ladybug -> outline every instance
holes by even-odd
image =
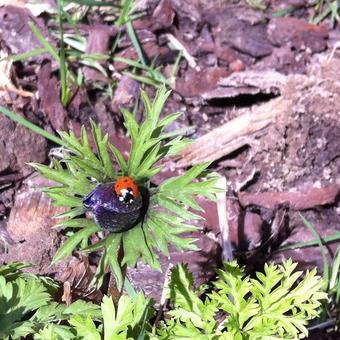
[[[128,176],[124,176],[122,177],[121,177],[116,181],[114,189],[119,198],[120,201],[125,203],[127,204],[131,203],[136,199],[139,194],[139,190],[135,180]]]
[[[143,204],[143,200],[136,183],[131,177],[124,176],[117,179],[116,183],[103,183],[99,185],[83,199],[83,204],[85,208],[93,213],[96,223],[102,228],[114,233],[122,232],[128,230],[134,226],[140,218]]]

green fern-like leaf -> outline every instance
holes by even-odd
[[[87,328],[90,324],[90,319],[101,322],[102,318],[100,307],[92,303],[79,300],[69,305],[55,303],[52,299],[53,295],[57,292],[58,287],[52,279],[22,272],[22,270],[29,265],[21,263],[14,263],[0,267],[0,339],[20,339],[29,335],[34,336],[34,339],[74,339],[77,333],[71,325],[73,317],[78,320],[82,319],[88,321]],[[87,332],[90,333],[90,327]],[[62,320],[64,324],[60,324]],[[70,321],[70,325],[66,324]]]
[[[224,312],[229,314],[229,316],[225,323],[225,326],[233,335],[242,334],[242,330],[246,322],[255,315],[257,314],[259,309],[258,304],[254,298],[249,297],[249,293],[251,289],[252,285],[249,277],[244,277],[244,270],[237,265],[236,260],[225,265],[224,270],[218,270],[219,280],[214,284],[218,290],[210,295],[213,301],[215,301]]]
[[[91,339],[95,340],[132,339],[171,340],[194,338],[210,340],[231,339],[246,340],[255,339],[295,339],[307,336],[306,323],[317,316],[320,303],[327,295],[322,292],[322,279],[316,275],[315,270],[308,271],[302,280],[300,272],[294,272],[296,265],[289,260],[280,265],[266,265],[263,273],[257,273],[257,279],[250,279],[235,262],[226,263],[224,269],[218,271],[218,279],[212,293],[207,294],[206,289],[194,289],[192,276],[185,265],[178,265],[173,269],[168,291],[172,307],[164,320],[152,329],[150,321],[153,317],[152,302],[141,292],[132,296],[123,295],[115,305],[110,297],[104,296],[101,306],[79,300],[70,305],[60,304],[52,301],[52,296],[48,291],[49,281],[21,271],[24,265],[18,264],[0,267],[0,338],[5,339],[16,339],[31,335],[38,340],[49,339]]]
[[[124,295],[120,298],[117,306],[114,305],[111,297],[104,296],[101,306],[101,315],[102,325],[97,328],[91,316],[89,315],[74,315],[70,318],[69,323],[77,335],[82,339],[87,339],[96,340],[101,339],[108,340],[119,339],[123,340],[141,337],[147,330],[150,331],[149,320],[152,315],[150,312],[150,301],[146,300],[143,294],[139,293],[134,299],[128,296]]]
[[[323,282],[316,274],[316,269],[307,272],[304,278],[297,284],[298,280],[303,272],[293,272],[296,266],[290,259],[282,265],[265,265],[265,270],[264,274],[257,273],[258,280],[251,280],[253,284],[252,293],[256,298],[260,306],[260,310],[256,317],[247,325],[246,330],[252,330],[254,333],[263,334],[263,329],[260,324],[269,324],[270,328],[274,328],[279,336],[286,338],[295,338],[300,334],[307,336],[308,332],[306,326],[308,321],[318,315],[318,309],[321,304],[320,300],[327,298],[327,294],[321,291]]]
[[[214,317],[217,310],[217,304],[212,302],[208,297],[205,301],[202,301],[193,287],[193,279],[192,275],[188,270],[186,265],[178,265],[173,269],[169,288],[170,292],[170,298],[175,308],[168,313],[172,318],[159,328],[158,333],[162,339],[186,339],[193,338],[212,339],[208,335],[213,333],[216,329],[217,323]],[[202,336],[206,333],[206,337]]]
[[[25,336],[33,331],[33,324],[28,320],[27,316],[32,312],[49,303],[50,297],[44,284],[32,276],[22,276],[18,277],[14,280],[10,280],[6,279],[6,276],[0,275],[0,338],[4,338],[7,336],[11,336],[15,338],[22,336]]]
[[[74,326],[77,332],[77,336],[82,339],[87,340],[101,340],[101,337],[99,331],[98,331],[94,322],[90,316],[86,316],[74,315],[69,321],[70,325]]]
[[[80,300],[68,306],[58,304],[59,312],[53,313],[55,305],[49,305],[48,309],[41,311],[40,315],[37,314],[35,320],[40,320],[40,327],[37,327],[37,322],[35,325],[36,333],[32,329],[30,334],[34,334],[34,339],[57,339],[66,340],[70,339],[105,340],[112,340],[119,339],[123,340],[138,339],[148,339],[151,332],[150,319],[153,315],[151,307],[151,301],[144,297],[143,293],[138,293],[134,298],[124,295],[119,299],[117,306],[114,304],[111,297],[104,296],[100,307]],[[60,320],[64,320],[63,325],[60,325]]]
[[[296,265],[290,259],[281,265],[265,264],[264,273],[257,273],[257,279],[251,279],[245,275],[243,268],[239,267],[235,261],[226,263],[224,269],[217,271],[219,278],[214,284],[215,290],[203,300],[193,288],[192,277],[185,266],[179,266],[174,269],[170,286],[170,298],[175,308],[169,312],[172,318],[162,323],[158,329],[159,339],[190,339],[190,333],[201,339],[296,339],[309,335],[306,326],[309,320],[315,318],[318,314],[321,301],[328,296],[322,292],[323,281],[316,274],[316,270],[308,271],[303,279],[298,282],[302,272],[294,272]],[[217,312],[224,312],[224,318],[217,318]]]

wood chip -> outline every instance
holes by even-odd
[[[204,93],[202,97],[208,100],[216,98],[232,98],[241,95],[255,95],[260,93],[277,95],[281,93],[287,81],[287,76],[275,71],[271,70],[256,71],[252,70],[246,70],[246,71],[234,73],[227,77],[220,80],[217,88],[209,92]]]
[[[267,127],[276,115],[283,113],[290,106],[290,101],[279,97],[271,101],[256,108],[252,111],[238,117],[215,129],[201,137],[184,149],[181,153],[182,158],[176,164],[177,167],[185,167],[204,162],[217,160],[223,157],[247,144],[251,144],[251,140],[257,132]]]
[[[295,210],[304,210],[327,204],[333,204],[338,200],[338,196],[340,192],[340,186],[334,185],[321,188],[313,188],[307,191],[287,192],[273,192],[251,193],[243,192],[239,194],[239,202],[244,207],[251,205],[257,205],[268,209],[272,209],[279,204],[289,204],[290,207]]]

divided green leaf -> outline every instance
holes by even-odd
[[[223,270],[217,270],[218,280],[214,283],[215,289],[212,293],[206,294],[205,298],[201,299],[197,291],[193,289],[192,277],[185,266],[181,265],[173,270],[170,288],[170,298],[175,308],[168,313],[173,317],[163,323],[158,332],[161,339],[187,339],[191,334],[200,339],[273,339],[296,339],[308,336],[307,323],[319,315],[321,303],[328,295],[322,291],[323,280],[316,274],[316,270],[308,271],[301,280],[302,272],[293,272],[297,265],[289,259],[281,265],[265,264],[264,273],[257,273],[257,278],[253,279],[245,275],[244,270],[237,265],[236,261],[225,263]]]
[[[57,339],[65,340],[72,339],[111,340],[118,339],[125,340],[138,339],[167,340],[188,339],[227,340],[286,339],[300,339],[308,336],[307,323],[318,316],[321,302],[328,297],[322,290],[323,281],[316,273],[315,269],[306,272],[303,278],[302,272],[294,272],[296,264],[289,260],[280,265],[266,264],[263,272],[257,274],[253,279],[245,275],[244,269],[239,267],[235,261],[224,264],[224,268],[217,271],[218,278],[213,287],[204,286],[199,289],[194,288],[193,277],[186,265],[179,265],[173,268],[167,294],[170,299],[170,309],[166,313],[166,317],[157,324],[152,324],[154,315],[151,300],[146,298],[142,292],[121,296],[115,305],[111,297],[104,296],[100,306],[89,302],[78,300],[69,305],[59,304],[52,300],[52,293],[56,292],[55,283],[44,278],[24,273],[20,270],[26,266],[18,263],[13,265],[0,267],[0,335],[2,339],[15,339],[31,336],[35,339]]]

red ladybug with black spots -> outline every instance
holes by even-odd
[[[124,176],[119,178],[116,182],[114,187],[115,191],[119,198],[119,200],[127,204],[131,204],[138,196],[139,195],[139,191],[138,187],[136,183],[131,177],[128,176]]]
[[[85,208],[93,212],[96,223],[103,228],[115,233],[125,231],[135,226],[141,214],[141,210],[143,203],[142,197],[136,181],[132,178],[128,176],[123,176],[118,178],[115,183],[106,183],[100,184],[82,200]]]

